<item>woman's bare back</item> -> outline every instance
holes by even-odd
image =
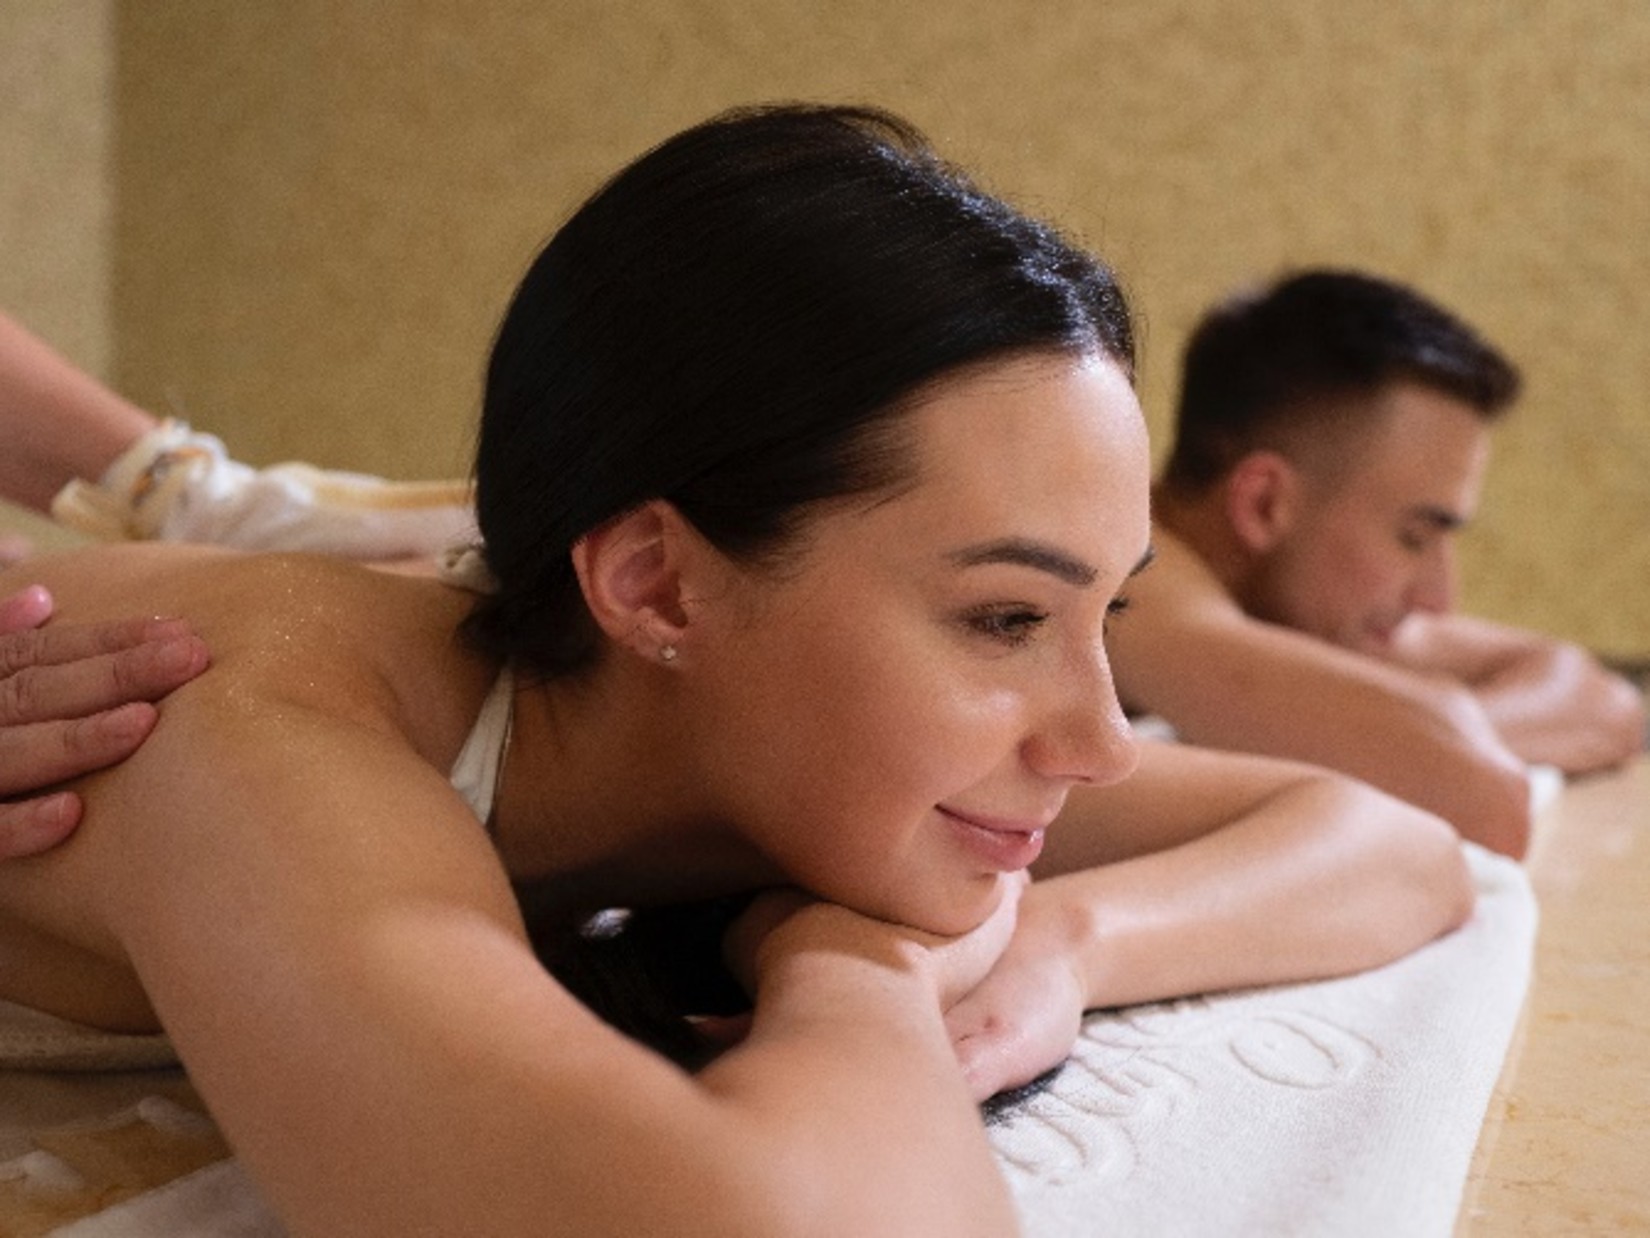
[[[160,705],[159,728],[166,728],[168,709],[186,708],[191,695],[233,692],[252,710],[315,709],[383,729],[442,772],[451,765],[493,676],[493,669],[460,647],[453,630],[469,607],[469,596],[437,582],[392,575],[313,556],[246,556],[193,547],[142,546],[94,549],[28,563],[28,579],[48,585],[57,601],[57,623],[87,621],[146,613],[185,616],[208,643],[214,663],[204,676]],[[122,828],[117,768],[76,781],[88,807],[80,838],[48,855],[0,869],[0,997],[111,1031],[156,1031],[159,1022],[103,913],[113,875],[94,859],[96,832]]]

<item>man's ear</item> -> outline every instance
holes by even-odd
[[[1284,455],[1271,451],[1255,451],[1241,458],[1228,475],[1224,485],[1224,502],[1227,521],[1237,539],[1251,555],[1263,555],[1274,549],[1293,527],[1300,510],[1302,479],[1296,467]]]
[[[683,602],[683,556],[690,553],[695,534],[674,506],[662,500],[653,500],[608,521],[581,538],[572,549],[573,564],[590,614],[610,639],[652,661],[674,661],[687,629],[687,617]]]

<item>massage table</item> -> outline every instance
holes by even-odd
[[[1542,913],[1529,996],[1471,1164],[1456,1234],[1461,1238],[1545,1238],[1557,1234],[1650,1234],[1650,967],[1650,756],[1620,772],[1572,782],[1540,821],[1526,866]]]

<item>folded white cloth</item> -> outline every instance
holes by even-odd
[[[1527,990],[1536,922],[1535,904],[1521,866],[1467,844],[1479,894],[1475,915],[1465,927],[1386,967],[1332,981],[1268,988],[1097,1014],[1087,1020],[1074,1057],[1052,1086],[993,1127],[990,1134],[1020,1207],[1025,1238],[1306,1236],[1422,1238],[1452,1233],[1473,1149]]]
[[[286,463],[259,470],[231,459],[218,437],[193,431],[183,421],[167,420],[128,449],[97,482],[72,481],[53,499],[52,514],[60,523],[104,540],[192,541],[255,550],[308,551],[376,561],[435,554],[450,544],[477,540],[468,486],[460,482],[395,482],[367,475],[320,469],[301,463]]]

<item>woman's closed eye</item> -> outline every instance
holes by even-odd
[[[1027,643],[1048,620],[1050,616],[1046,611],[1021,604],[1008,604],[979,607],[964,613],[964,623],[970,631],[1004,645],[1017,646]],[[1105,614],[1105,626],[1108,630],[1111,623],[1127,611],[1131,605],[1129,597],[1119,595],[1108,602]]]
[[[1008,646],[1024,645],[1049,618],[1046,612],[1020,604],[981,606],[967,612],[963,616],[965,625],[971,632]]]

